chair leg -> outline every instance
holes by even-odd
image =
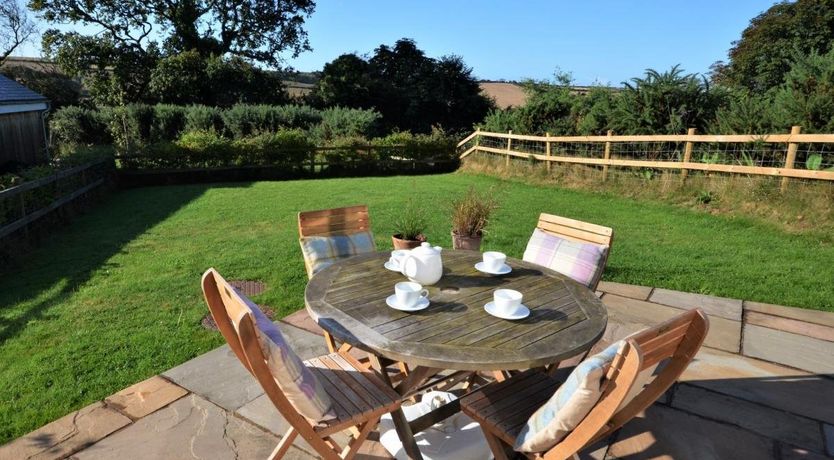
[[[338,347],[336,343],[334,338],[326,331],[323,330],[324,337],[327,348],[329,353],[335,353],[338,349]]]
[[[287,450],[291,447],[294,440],[298,434],[294,427],[290,427],[290,428],[285,434],[282,438],[279,443],[270,455],[268,460],[277,460],[281,458],[286,454]]]
[[[351,460],[357,453],[362,444],[367,438],[370,433],[377,425],[379,421],[379,417],[376,417],[367,421],[363,424],[359,425],[358,435],[343,449],[341,456],[344,460]]]
[[[501,440],[485,429],[482,429],[483,433],[490,448],[494,456],[495,460],[509,460],[510,458],[507,453],[507,450],[505,445]]]

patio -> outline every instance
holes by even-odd
[[[608,441],[583,453],[583,457],[599,459],[663,457],[681,459],[734,458],[789,460],[834,458],[834,322],[834,314],[631,285],[602,282],[598,292],[609,311],[609,324],[602,342],[608,342],[672,316],[686,308],[701,307],[710,315],[711,328],[704,347],[673,389],[641,417],[633,420]],[[121,460],[133,458],[265,458],[288,426],[227,346],[223,346],[53,422],[0,448],[0,458],[117,458]],[[326,353],[320,330],[302,309],[278,322],[281,329],[303,359]],[[374,437],[363,445],[361,458],[391,458]],[[313,458],[312,450],[298,439],[286,458]]]

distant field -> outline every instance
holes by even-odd
[[[484,246],[520,258],[540,212],[545,211],[614,227],[614,247],[603,279],[811,308],[834,311],[834,248],[811,237],[789,235],[768,224],[746,219],[735,219],[608,195],[541,187],[458,173],[432,176],[314,180],[141,188],[118,192],[47,241],[28,257],[24,265],[0,278],[0,444],[63,415],[222,344],[220,335],[201,329],[200,320],[207,312],[199,288],[200,273],[213,265],[227,278],[263,280],[268,289],[254,300],[267,305],[282,316],[302,308],[306,277],[296,236],[296,211],[368,203],[378,248],[389,249],[393,218],[410,196],[423,201],[434,211],[426,231],[432,243],[450,247],[448,202],[472,184],[485,191],[492,186],[501,206],[491,222]]]

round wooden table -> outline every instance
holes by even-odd
[[[324,329],[339,340],[368,352],[372,362],[382,378],[403,395],[416,391],[427,379],[443,370],[470,371],[496,371],[525,369],[553,364],[588,350],[600,339],[607,325],[607,311],[602,303],[590,289],[552,270],[512,258],[507,260],[513,271],[503,277],[480,273],[473,266],[483,258],[479,252],[443,250],[444,275],[438,283],[427,287],[431,304],[424,310],[408,313],[388,307],[385,300],[393,291],[396,282],[407,280],[402,274],[385,269],[383,265],[390,255],[386,252],[352,257],[328,267],[312,277],[305,292],[305,304],[310,315]],[[422,459],[413,435],[460,410],[457,400],[409,422],[400,410],[391,413],[394,424],[409,459]],[[484,311],[484,305],[492,299],[494,290],[500,288],[516,289],[524,294],[523,303],[532,311],[527,318],[513,321],[497,318]],[[411,368],[406,378],[395,387],[388,378],[385,359],[406,362]]]
[[[461,370],[516,370],[552,364],[586,351],[603,335],[607,322],[607,312],[603,304],[590,289],[557,272],[513,258],[507,260],[513,271],[507,275],[495,276],[478,272],[473,265],[482,259],[479,252],[443,250],[444,275],[438,283],[427,287],[431,304],[427,309],[409,313],[387,307],[385,298],[392,294],[395,282],[407,280],[403,275],[383,268],[390,253],[376,253],[349,258],[320,271],[309,282],[305,295],[307,310],[320,326],[341,341],[374,354],[414,366]],[[516,289],[524,294],[523,303],[532,311],[526,319],[513,321],[495,318],[484,310],[484,305],[492,299],[494,290],[500,288]]]

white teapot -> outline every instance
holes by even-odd
[[[401,273],[407,277],[411,281],[419,283],[425,286],[434,284],[442,278],[443,269],[441,255],[442,248],[437,246],[432,247],[428,242],[423,242],[420,247],[415,248],[410,251],[401,262]]]

